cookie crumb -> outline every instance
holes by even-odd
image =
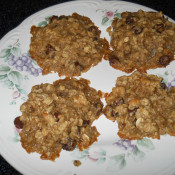
[[[74,166],[78,167],[79,166],[83,163],[80,162],[82,161],[76,160],[73,161]]]

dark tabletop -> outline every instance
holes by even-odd
[[[0,38],[1,38],[9,31],[16,27],[25,19],[34,13],[40,10],[48,7],[54,5],[64,2],[68,2],[70,0],[0,0]],[[138,3],[152,8],[159,11],[163,11],[164,14],[170,17],[175,20],[175,9],[174,0],[129,0],[127,1]],[[12,167],[0,156],[0,175],[21,175]]]

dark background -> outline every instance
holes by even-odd
[[[9,31],[16,27],[25,19],[34,13],[40,10],[48,7],[54,5],[64,2],[68,2],[70,0],[0,0],[0,39]],[[170,17],[175,20],[175,9],[174,0],[128,0],[128,1],[137,3],[143,5],[147,6],[156,10],[161,11],[166,15]],[[21,175],[13,168],[0,156],[0,175]]]

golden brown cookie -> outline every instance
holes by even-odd
[[[116,82],[116,87],[113,88],[111,93],[106,96],[106,100],[107,104],[104,110],[104,113],[109,120],[117,121],[119,130],[118,135],[122,138],[131,140],[136,139],[141,139],[144,137],[150,137],[159,139],[161,134],[162,135],[166,133],[170,135],[175,136],[175,86],[168,89],[164,83],[162,83],[162,78],[158,77],[155,75],[149,75],[135,71],[132,75],[119,77]]]
[[[93,121],[97,119],[102,114],[103,104],[100,99],[100,92],[98,92],[94,89],[89,86],[89,81],[84,79],[79,80],[66,78],[66,79],[55,81],[53,85],[48,83],[34,86],[28,96],[27,102],[23,103],[20,108],[22,115],[16,118],[14,122],[17,128],[23,128],[20,134],[22,146],[28,153],[35,152],[41,154],[41,159],[55,160],[59,155],[62,149],[66,150],[71,151],[77,146],[81,151],[89,147],[93,142],[97,141],[99,134],[95,126],[92,126]]]
[[[110,46],[113,48],[108,58],[110,64],[113,68],[118,69],[127,73],[129,73],[136,69],[142,72],[146,72],[147,69],[154,69],[158,67],[165,67],[174,59],[175,49],[175,24],[171,22],[160,12],[145,12],[141,10],[137,12],[123,12],[121,15],[123,19],[115,18],[112,23],[112,26],[107,29],[111,37]]]
[[[88,17],[82,16],[76,13],[73,13],[72,16],[54,16],[50,17],[49,22],[45,27],[40,27],[32,26],[31,30],[32,38],[31,36],[30,53],[32,58],[37,61],[40,67],[43,69],[42,74],[47,74],[52,71],[57,72],[60,76],[63,75],[71,77],[74,76],[80,76],[82,72],[87,72],[92,66],[96,66],[102,59],[102,58],[109,48],[108,42],[104,39],[100,38],[100,34],[101,32]]]

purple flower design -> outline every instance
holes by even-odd
[[[172,81],[167,83],[167,87],[170,89],[172,86],[175,87],[175,77]]]
[[[127,140],[121,139],[119,140],[113,144],[116,145],[121,149],[124,150],[128,150],[132,152],[136,149],[136,146],[135,145],[131,143],[131,140]]]

